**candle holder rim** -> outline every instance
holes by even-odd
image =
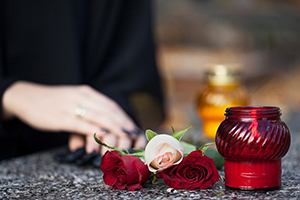
[[[228,107],[226,108],[226,112],[230,111],[230,110],[242,112],[248,113],[249,112],[253,112],[254,110],[258,112],[275,112],[273,111],[279,112],[281,111],[279,107],[275,106],[236,106],[232,107]]]

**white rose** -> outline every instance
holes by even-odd
[[[154,173],[159,172],[173,165],[177,165],[178,164],[182,161],[183,157],[183,148],[180,142],[175,138],[169,135],[165,134],[159,134],[151,139],[148,143],[145,149],[145,162],[148,167],[149,171],[154,172]]]

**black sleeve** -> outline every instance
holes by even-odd
[[[1,117],[2,119],[2,111],[3,105],[2,103],[3,95],[6,89],[12,84],[16,81],[16,79],[11,77],[12,78],[3,78],[4,68],[4,61],[5,63],[4,56],[4,39],[3,35],[4,31],[4,14],[3,10],[4,6],[4,2],[2,0],[0,3],[0,106],[1,104],[0,109]],[[0,135],[5,135],[2,121],[1,119],[0,128]]]
[[[98,26],[88,32],[89,38],[94,38],[98,33],[102,39],[102,43],[86,44],[94,47],[86,48],[100,53],[93,57],[88,57],[95,54],[91,52],[86,52],[88,60],[85,62],[96,67],[94,68],[88,68],[94,70],[85,73],[89,78],[88,82],[98,90],[117,101],[130,116],[134,118],[135,113],[140,119],[136,121],[146,120],[150,118],[160,121],[163,119],[163,97],[161,87],[161,81],[155,60],[155,47],[153,38],[152,17],[152,6],[151,1],[145,1],[135,0],[131,1],[118,1],[113,6],[111,15],[107,17],[105,22],[99,22],[103,24],[100,31]]]

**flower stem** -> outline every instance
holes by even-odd
[[[207,143],[200,147],[198,150],[202,151],[202,155],[204,156],[206,151],[210,145],[212,145],[216,143],[214,142],[210,142],[212,143]]]
[[[102,142],[96,137],[96,133],[95,132],[94,137],[95,141],[99,144],[104,146],[110,149],[112,149],[118,152],[118,154],[119,152],[121,156],[127,155],[126,154],[126,153],[119,149],[114,147],[109,146],[106,144]]]
[[[152,184],[155,185],[157,184],[156,179],[157,181],[157,175],[155,174],[153,174],[153,177]]]
[[[223,176],[219,175],[220,181],[223,183],[225,183],[225,178]]]

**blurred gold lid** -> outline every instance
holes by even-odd
[[[237,64],[209,64],[206,71],[206,77],[209,83],[213,84],[214,85],[235,85],[240,83],[241,79],[242,70],[241,65]]]

